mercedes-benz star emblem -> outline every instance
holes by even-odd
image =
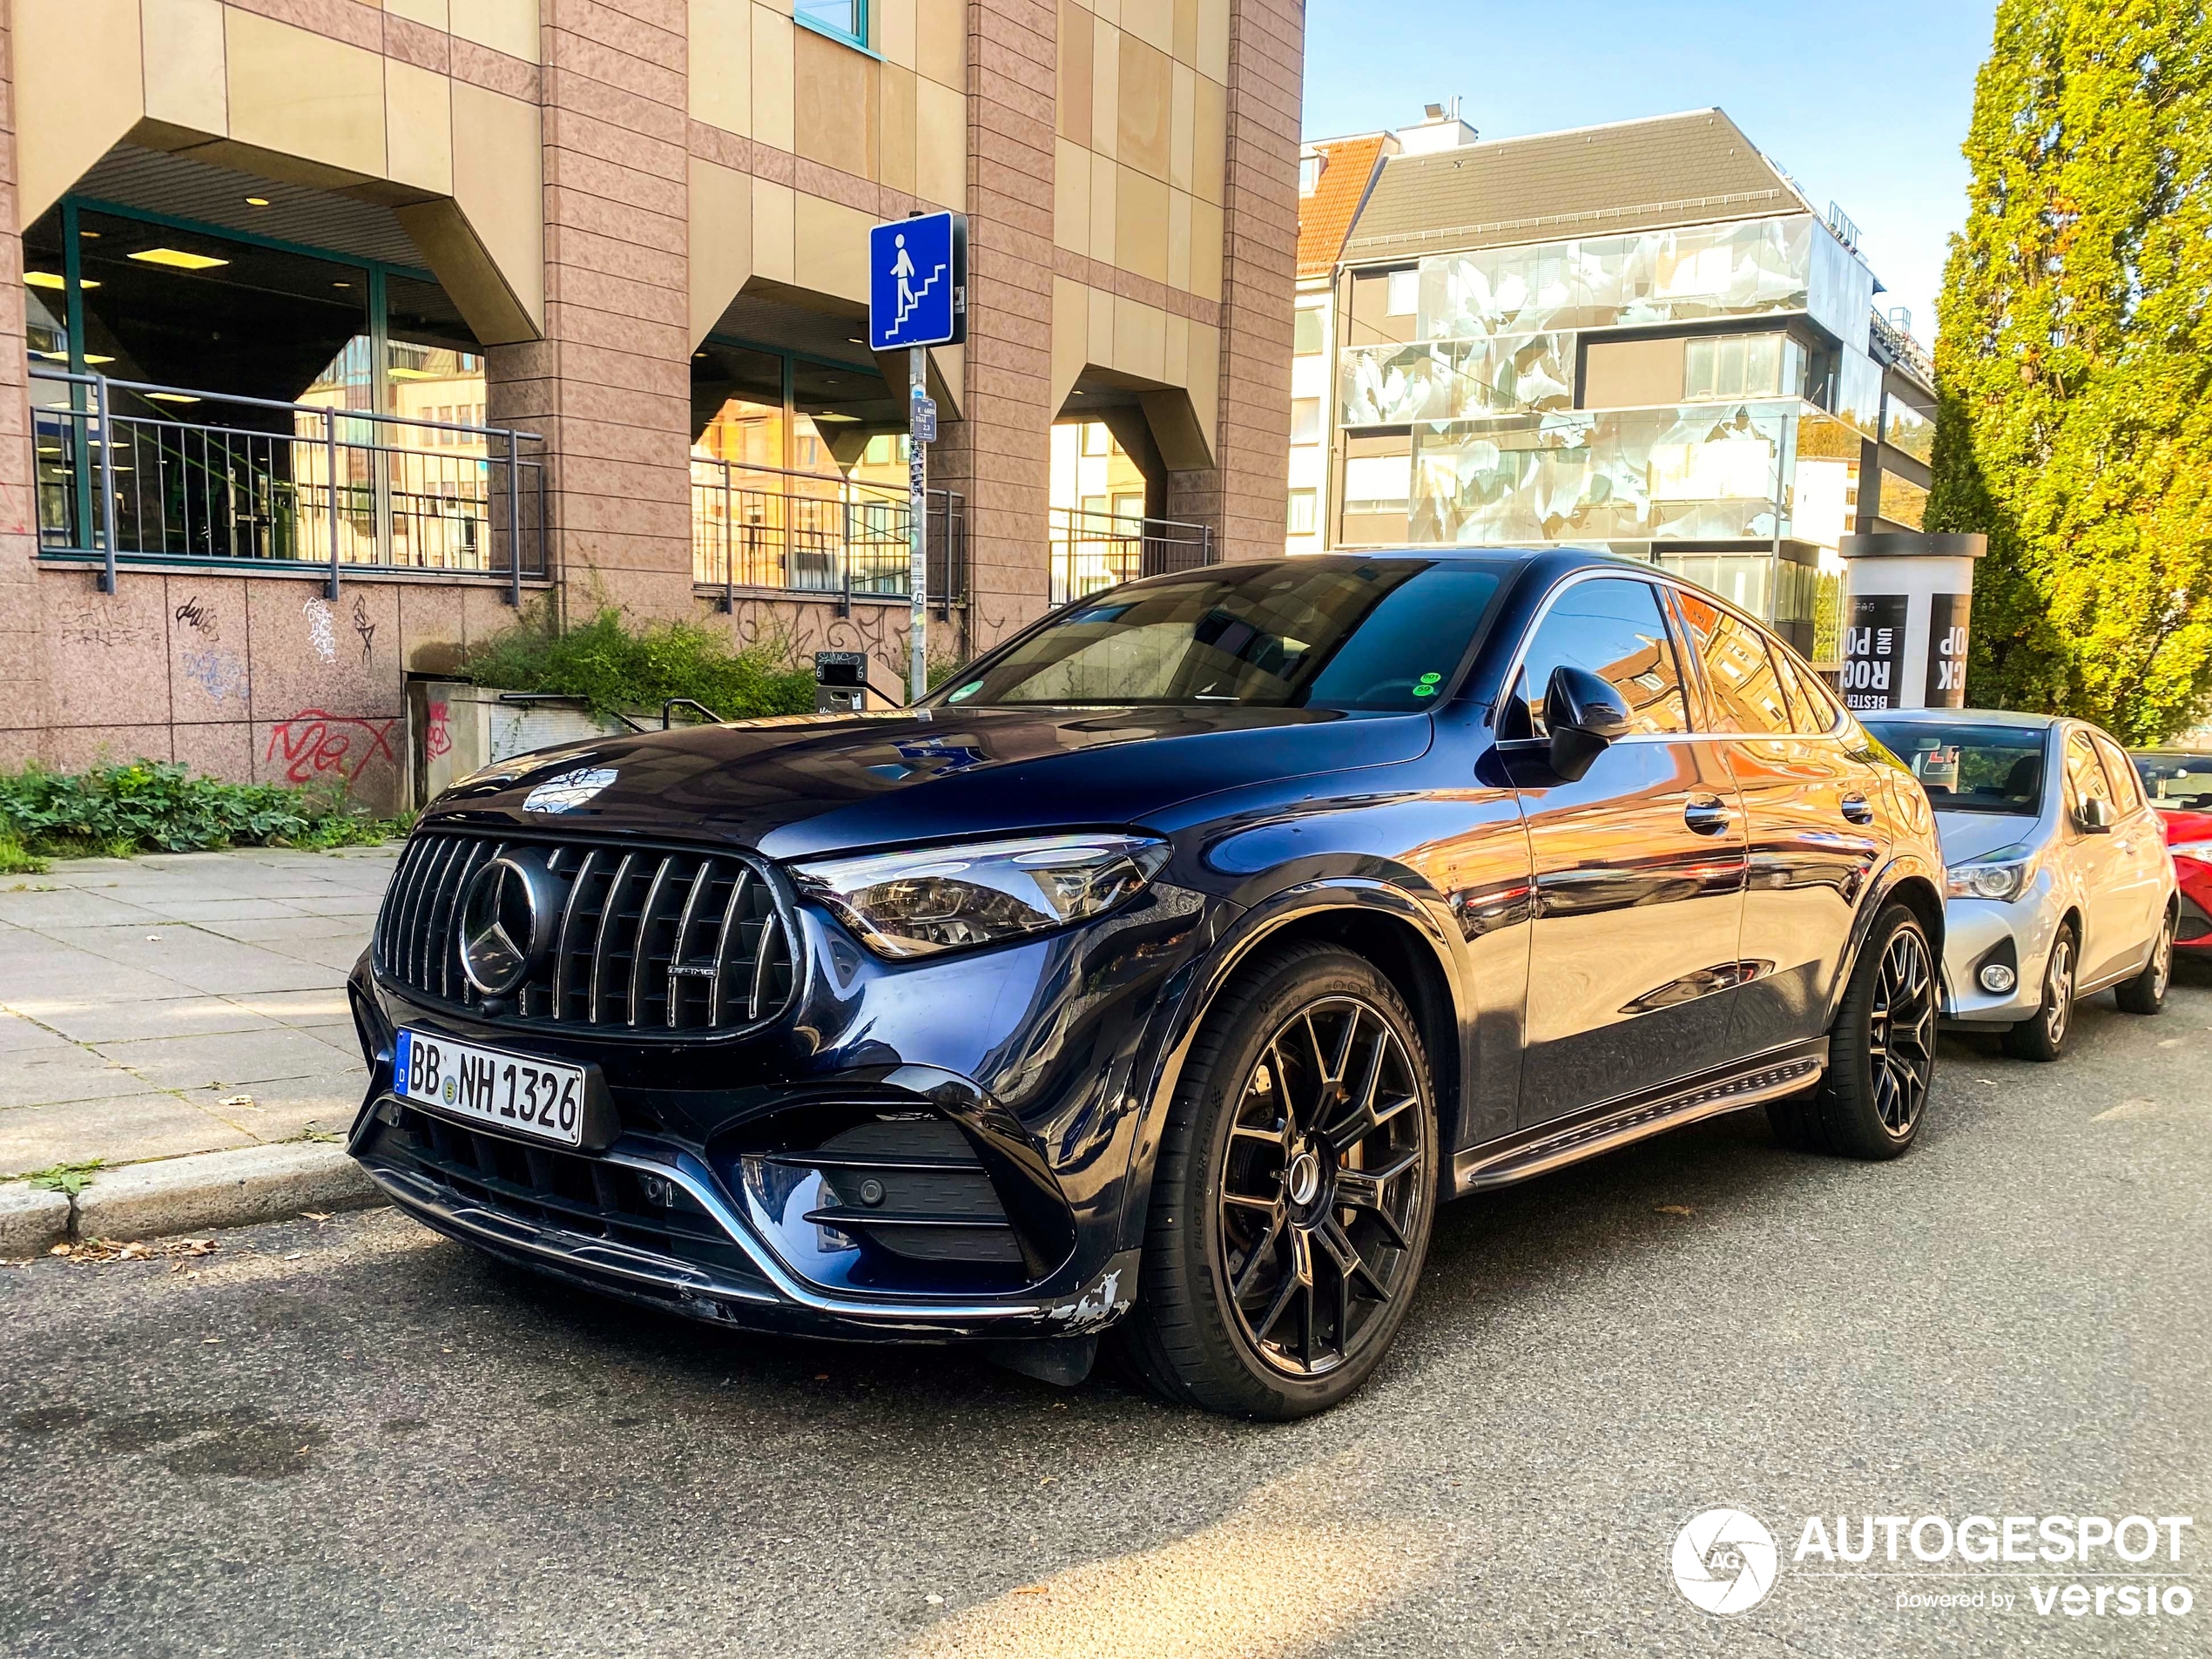
[[[463,895],[459,922],[461,961],[469,981],[487,995],[502,995],[523,982],[539,963],[550,941],[543,935],[553,910],[540,867],[513,856],[501,856],[483,867],[470,880]]]

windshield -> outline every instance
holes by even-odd
[[[2212,813],[2212,753],[2144,752],[2131,756],[2152,806],[2161,812],[2188,811]]]
[[[1115,589],[1069,606],[930,700],[941,705],[1257,705],[1407,711],[1429,706],[1447,687],[1486,618],[1501,583],[1498,569],[1460,560],[1392,559],[1358,561],[1311,559],[1217,568]]]
[[[1919,778],[1938,812],[1971,812],[2033,817],[2040,811],[2046,731],[2036,727],[1959,725],[1865,720],[1869,730]]]

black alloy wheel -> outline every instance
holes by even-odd
[[[1379,1361],[1405,1317],[1420,1279],[1439,1188],[1433,1086],[1419,1029],[1395,989],[1372,962],[1338,946],[1291,945],[1255,962],[1215,1000],[1200,1028],[1169,1109],[1151,1193],[1137,1307],[1116,1333],[1120,1352],[1149,1385],[1170,1399],[1217,1411],[1282,1420],[1327,1408],[1358,1386]]]
[[[1387,1323],[1379,1318],[1406,1291],[1412,1231],[1427,1172],[1426,1150],[1416,1123],[1424,1105],[1404,1047],[1378,1008],[1355,997],[1337,996],[1310,1002],[1275,1030],[1247,1077],[1224,1145],[1215,1244],[1240,1332],[1266,1364],[1293,1377],[1316,1378],[1354,1359]]]
[[[1895,931],[1884,950],[1870,1012],[1868,1054],[1874,1062],[1874,1105],[1884,1129],[1892,1136],[1908,1138],[1925,1103],[1933,1074],[1938,1012],[1934,975],[1925,936],[1914,928]]]
[[[1910,905],[1894,901],[1878,914],[1852,967],[1830,1031],[1828,1067],[1817,1088],[1802,1096],[1769,1104],[1768,1116],[1777,1139],[1790,1147],[1872,1160],[1895,1158],[1910,1148],[1922,1124],[1933,1083],[1940,1004],[1935,957],[1925,927]]]
[[[2072,923],[2061,924],[2053,942],[2044,974],[2042,1000],[2037,1015],[2010,1028],[2004,1035],[2003,1046],[2013,1057],[2053,1062],[2062,1057],[2071,1032],[2076,999],[2077,943]]]

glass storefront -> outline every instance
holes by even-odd
[[[479,570],[491,569],[493,497],[507,497],[506,456],[477,431],[486,421],[485,366],[480,347],[443,289],[425,273],[68,199],[24,234],[30,356],[38,364],[142,384],[116,390],[111,474],[118,550],[133,556],[327,561],[356,564]],[[80,549],[95,543],[101,440],[86,388],[34,380],[33,403],[55,412],[39,421],[41,544]],[[328,420],[322,409],[398,417],[396,421]],[[536,468],[523,487],[534,498]]]

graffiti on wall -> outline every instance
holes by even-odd
[[[303,611],[307,625],[309,644],[317,657],[325,664],[334,664],[337,658],[331,605],[320,597],[310,597],[303,604]]]
[[[311,707],[273,725],[263,760],[282,765],[285,780],[296,786],[329,778],[349,784],[380,756],[397,765],[391,738],[399,719],[340,716]]]
[[[180,627],[188,628],[210,641],[220,640],[221,636],[219,619],[212,606],[204,602],[196,595],[188,595],[172,611],[173,619]]]
[[[199,685],[211,700],[219,703],[233,697],[242,702],[249,701],[248,672],[245,663],[233,652],[212,650],[185,650],[179,658],[180,671],[185,678]]]
[[[446,699],[439,698],[428,701],[425,732],[425,752],[428,758],[435,759],[451,752],[453,745],[450,726],[449,704]]]
[[[369,617],[365,600],[361,595],[355,594],[351,616],[352,625],[360,641],[362,664],[365,668],[371,665],[374,638],[377,625]]]
[[[105,604],[91,603],[58,610],[54,617],[57,633],[64,643],[76,645],[94,645],[111,648],[136,646],[157,643],[161,636],[156,629],[129,619]]]

